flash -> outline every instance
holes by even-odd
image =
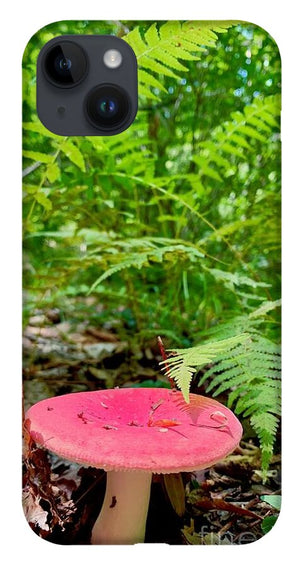
[[[117,50],[113,49],[109,49],[111,50],[106,51],[103,58],[104,63],[107,67],[111,69],[115,69],[119,67],[121,65],[122,61],[122,57],[121,53]]]

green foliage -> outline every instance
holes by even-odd
[[[274,495],[270,494],[272,495],[264,495],[259,498],[264,502],[266,502],[275,508],[275,510],[279,511],[281,507],[281,496],[279,495]],[[264,534],[268,533],[273,527],[275,524],[278,518],[278,514],[275,515],[267,516],[263,519],[261,526],[262,530]]]
[[[280,373],[280,353],[279,348],[266,338],[258,335],[253,335],[248,343],[234,349],[223,357],[221,356],[216,359],[216,364],[204,374],[200,382],[203,383],[213,375],[213,378],[207,388],[207,392],[213,391],[215,397],[226,391],[230,391],[228,399],[229,407],[234,407],[236,413],[245,417],[250,417],[250,422],[259,439],[262,451],[262,469],[266,471],[272,454],[274,441],[279,422],[281,408],[280,399],[281,390]]]
[[[227,356],[229,351],[232,351],[236,346],[244,343],[248,338],[248,334],[243,334],[238,336],[185,349],[177,349],[176,354],[168,358],[168,369],[166,371],[176,383],[179,388],[182,392],[186,402],[189,403],[189,390],[191,381],[196,369],[205,365],[212,363],[215,359],[219,360],[222,355]],[[165,365],[164,360],[160,364]]]
[[[259,498],[264,502],[266,502],[272,506],[277,510],[279,511],[281,507],[281,495],[271,494],[267,495],[263,495]]]
[[[139,67],[139,93],[157,101],[159,97],[152,91],[151,87],[163,92],[167,92],[165,86],[156,76],[180,78],[183,72],[190,70],[180,62],[180,60],[191,61],[196,61],[200,59],[200,56],[194,54],[205,51],[203,46],[214,46],[218,38],[216,32],[221,33],[226,31],[232,24],[232,22],[187,22],[169,21],[158,27],[156,23],[152,23],[145,32],[143,38],[142,36],[139,27],[136,27],[124,38],[133,49],[136,55]],[[174,70],[180,72],[180,75],[175,73]]]
[[[263,519],[261,526],[261,528],[264,534],[268,533],[274,526],[277,520],[278,516],[272,515],[273,516],[268,516]]]
[[[280,296],[280,147],[279,130],[280,108],[280,60],[277,47],[265,31],[250,24],[231,22],[70,22],[54,23],[39,31],[28,44],[23,58],[24,172],[24,313],[25,323],[32,309],[55,306],[68,318],[79,319],[85,316],[87,295],[94,295],[103,309],[89,314],[96,324],[123,319],[122,331],[131,340],[138,341],[161,334],[177,349],[200,344],[204,354],[208,344],[212,345],[207,357],[220,369],[206,378],[214,393],[228,391],[230,403],[240,415],[250,420],[262,446],[264,467],[269,460],[278,420],[278,381],[271,360],[280,341],[280,313],[276,309]],[[139,69],[139,109],[136,120],[127,131],[112,137],[62,137],[52,134],[40,123],[36,114],[35,69],[39,50],[51,37],[67,33],[101,33],[119,35],[136,51]],[[187,395],[191,372],[187,371],[177,382]],[[215,352],[217,342],[225,340],[225,351]]]
[[[210,176],[214,179],[221,180],[221,175],[231,170],[232,162],[230,162],[230,156],[235,156],[241,159],[245,158],[246,153],[254,151],[253,141],[259,141],[265,144],[272,133],[272,129],[278,125],[276,120],[280,115],[281,108],[279,95],[272,95],[263,100],[257,99],[250,105],[245,106],[243,112],[237,111],[231,113],[232,121],[226,121],[212,132],[211,140],[207,141],[203,141],[199,142],[200,154],[193,157],[193,160],[203,169],[204,165],[204,175]]]
[[[183,393],[184,397],[188,401],[189,386],[195,372],[208,364],[213,363],[203,374],[198,385],[206,385],[206,393],[213,392],[213,396],[217,398],[221,394],[228,393],[228,404],[237,414],[250,419],[250,423],[256,433],[260,443],[262,455],[262,469],[265,473],[268,468],[272,454],[281,412],[281,384],[280,377],[281,363],[279,346],[259,333],[257,327],[263,323],[261,316],[278,305],[268,303],[247,317],[243,316],[224,325],[212,329],[210,334],[219,340],[207,343],[187,349],[179,349],[176,356],[172,356],[168,359],[169,373]],[[237,325],[239,330],[243,330],[243,334],[222,338],[233,332]]]
[[[172,240],[161,238],[152,238],[147,239],[127,239],[126,243],[111,241],[112,247],[109,248],[109,254],[113,256],[113,266],[107,270],[94,282],[89,291],[90,294],[100,283],[120,270],[128,269],[133,267],[138,269],[151,267],[156,263],[163,263],[166,270],[171,265],[177,264],[181,261],[184,263],[188,261],[192,263],[205,256],[198,248],[180,241]],[[124,250],[119,252],[117,246]],[[95,252],[93,252],[93,258],[95,258]],[[100,265],[101,258],[98,259]]]

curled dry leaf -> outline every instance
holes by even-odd
[[[33,491],[28,487],[23,493],[22,499],[23,511],[28,523],[33,527],[37,527],[44,531],[49,532],[50,529],[47,520],[48,513],[41,507],[40,502],[40,497],[33,494]]]

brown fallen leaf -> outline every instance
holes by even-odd
[[[40,505],[40,497],[33,494],[32,490],[27,489],[23,491],[22,499],[22,503],[25,517],[28,523],[48,532],[50,530],[49,526],[47,522],[48,512],[44,510]]]
[[[100,330],[93,327],[88,327],[86,330],[86,334],[88,334],[98,339],[102,342],[117,342],[119,341],[118,337],[114,334],[108,331]]]
[[[172,473],[170,474],[163,475],[163,479],[164,485],[172,506],[178,516],[182,517],[185,512],[185,491],[184,487],[181,473]]]
[[[252,511],[237,505],[231,503],[219,498],[215,498],[211,499],[206,497],[204,497],[192,504],[195,506],[203,510],[213,510],[213,509],[225,511],[239,515],[246,516],[250,516],[257,519],[262,519],[262,517]]]

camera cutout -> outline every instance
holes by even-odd
[[[87,71],[87,59],[85,53],[81,47],[75,43],[70,41],[62,41],[49,49],[45,55],[44,66],[44,70],[47,78],[58,87],[73,87],[82,81]]]
[[[113,36],[79,36],[62,36],[53,39],[44,46],[39,55],[37,65],[37,110],[40,120],[48,129],[56,134],[65,136],[80,135],[111,135],[119,133],[128,128],[133,121],[137,111],[137,63],[135,55],[132,49],[125,41]]]
[[[125,91],[116,85],[107,84],[109,85],[99,85],[88,94],[86,101],[86,108],[88,117],[91,123],[97,128],[109,130],[120,125],[125,122],[130,110],[130,102]]]

